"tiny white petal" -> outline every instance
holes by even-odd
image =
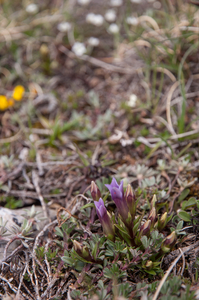
[[[128,23],[126,24],[133,25],[137,25],[138,23],[138,18],[134,17],[127,17],[126,22]]]
[[[111,0],[110,3],[111,6],[116,7],[121,6],[123,4],[123,0]]]
[[[101,26],[103,24],[104,20],[103,16],[98,14],[99,15],[95,15],[95,20],[94,25],[99,26]]]
[[[87,42],[88,42],[89,45],[95,47],[99,45],[99,39],[94,37],[90,37]]]
[[[106,11],[105,15],[105,19],[109,22],[114,22],[116,19],[116,12],[112,9],[110,9]]]
[[[82,56],[87,51],[85,46],[84,44],[79,42],[75,42],[73,46],[72,47],[72,51],[78,56]]]
[[[87,14],[86,18],[86,22],[92,24],[96,26],[101,26],[103,24],[104,20],[103,16],[99,14],[90,13],[88,14]]]
[[[92,0],[77,0],[77,3],[84,6],[84,5],[88,5],[91,1]]]
[[[118,33],[119,32],[119,28],[117,24],[113,23],[109,26],[108,31],[109,33],[114,34]]]
[[[129,102],[128,100],[127,105],[131,107],[135,107],[136,105],[137,100],[137,96],[135,94],[131,94],[129,98]]]
[[[38,6],[36,4],[33,3],[29,4],[26,8],[26,12],[30,14],[34,14],[38,12]]]
[[[61,32],[68,32],[71,28],[71,24],[67,22],[61,22],[63,23],[60,23],[57,25],[57,29]]]

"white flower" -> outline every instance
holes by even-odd
[[[119,32],[119,28],[117,24],[113,23],[109,26],[108,31],[109,33],[114,34],[118,33]]]
[[[129,98],[129,102],[128,100],[127,105],[131,107],[135,107],[136,105],[137,100],[137,96],[135,94],[131,94]]]
[[[85,46],[84,44],[79,42],[75,42],[73,46],[72,45],[72,50],[75,54],[77,56],[82,56],[87,51]]]
[[[111,0],[110,3],[111,6],[116,7],[121,6],[123,4],[123,0]]]
[[[86,22],[89,23],[93,23],[95,18],[95,14],[94,13],[90,13],[86,15]]]
[[[99,14],[90,13],[88,14],[87,14],[86,18],[86,22],[92,24],[96,26],[101,26],[103,24],[104,20],[103,16]]]
[[[137,25],[138,23],[138,18],[134,17],[127,17],[126,22],[128,23],[126,24],[133,25]]]
[[[160,9],[161,7],[161,3],[158,1],[156,1],[153,3],[153,7],[156,9]]]
[[[30,4],[26,7],[26,12],[30,14],[36,14],[38,12],[38,8],[37,4],[32,3]]]
[[[116,12],[112,9],[110,9],[106,11],[105,15],[105,19],[109,22],[114,22],[116,18]]]
[[[99,45],[99,39],[94,37],[90,37],[87,42],[88,42],[89,45],[95,47]]]
[[[67,22],[61,22],[63,23],[60,23],[57,25],[57,29],[61,32],[68,32],[71,28],[71,24]]]
[[[129,0],[133,3],[141,3],[143,1],[141,0]]]
[[[90,0],[77,0],[78,4],[83,5],[83,6],[88,4],[92,1]]]

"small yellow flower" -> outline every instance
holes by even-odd
[[[2,110],[2,111],[7,109],[9,107],[7,98],[5,97],[7,96],[1,95],[0,96],[0,110]]]
[[[11,98],[10,97],[7,101],[8,103],[8,107],[10,107],[14,105],[14,100]]]
[[[14,89],[12,96],[14,99],[14,100],[19,101],[21,100],[25,91],[24,87],[20,85],[17,85]]]

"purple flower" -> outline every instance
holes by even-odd
[[[109,239],[114,240],[114,237],[115,233],[113,224],[111,220],[111,218],[105,207],[104,202],[101,197],[99,200],[100,201],[94,201],[94,202],[99,219],[103,228],[103,230],[105,234]]]
[[[111,184],[107,184],[105,185],[109,190],[111,194],[111,196],[117,207],[118,211],[122,218],[124,222],[125,223],[126,223],[129,216],[129,211],[126,200],[124,196],[123,185],[123,181],[120,182],[120,184],[119,186],[115,178],[113,178]]]

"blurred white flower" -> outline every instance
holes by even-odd
[[[32,3],[30,4],[26,7],[26,12],[30,14],[36,14],[38,11],[39,10],[37,4]]]
[[[127,17],[126,22],[128,23],[126,24],[133,25],[137,25],[138,23],[138,18],[134,17]]]
[[[61,32],[68,32],[71,28],[71,24],[67,22],[62,22],[57,25],[57,29]]]
[[[96,26],[101,26],[103,24],[104,20],[103,16],[99,14],[90,13],[88,14],[87,14],[86,18],[86,22],[92,24]]]
[[[135,94],[131,94],[129,98],[129,102],[128,100],[127,105],[131,107],[135,107],[136,105],[137,100],[137,96]]]
[[[111,6],[116,7],[121,6],[123,4],[123,0],[111,0],[110,3]]]
[[[76,54],[74,55],[81,56],[87,51],[85,46],[84,44],[79,42],[75,42],[73,46],[72,47],[72,51]]]
[[[93,23],[95,18],[95,14],[94,13],[90,13],[86,15],[86,22],[89,23]]]
[[[91,1],[92,0],[77,0],[77,3],[84,6],[85,5],[89,4]]]
[[[129,0],[133,3],[141,3],[143,1],[141,0]]]
[[[95,47],[99,45],[99,39],[94,37],[90,37],[87,42],[88,42],[89,45]]]
[[[160,9],[161,7],[161,3],[158,1],[156,1],[153,3],[153,7],[156,9]]]
[[[22,149],[20,152],[19,157],[20,160],[25,161],[27,160],[29,151],[28,148],[25,147],[23,148]]]
[[[114,22],[116,19],[116,12],[112,9],[110,9],[106,11],[105,15],[105,19],[109,22]]]
[[[114,34],[118,33],[119,32],[119,28],[117,24],[113,23],[109,26],[108,31],[109,33]]]

